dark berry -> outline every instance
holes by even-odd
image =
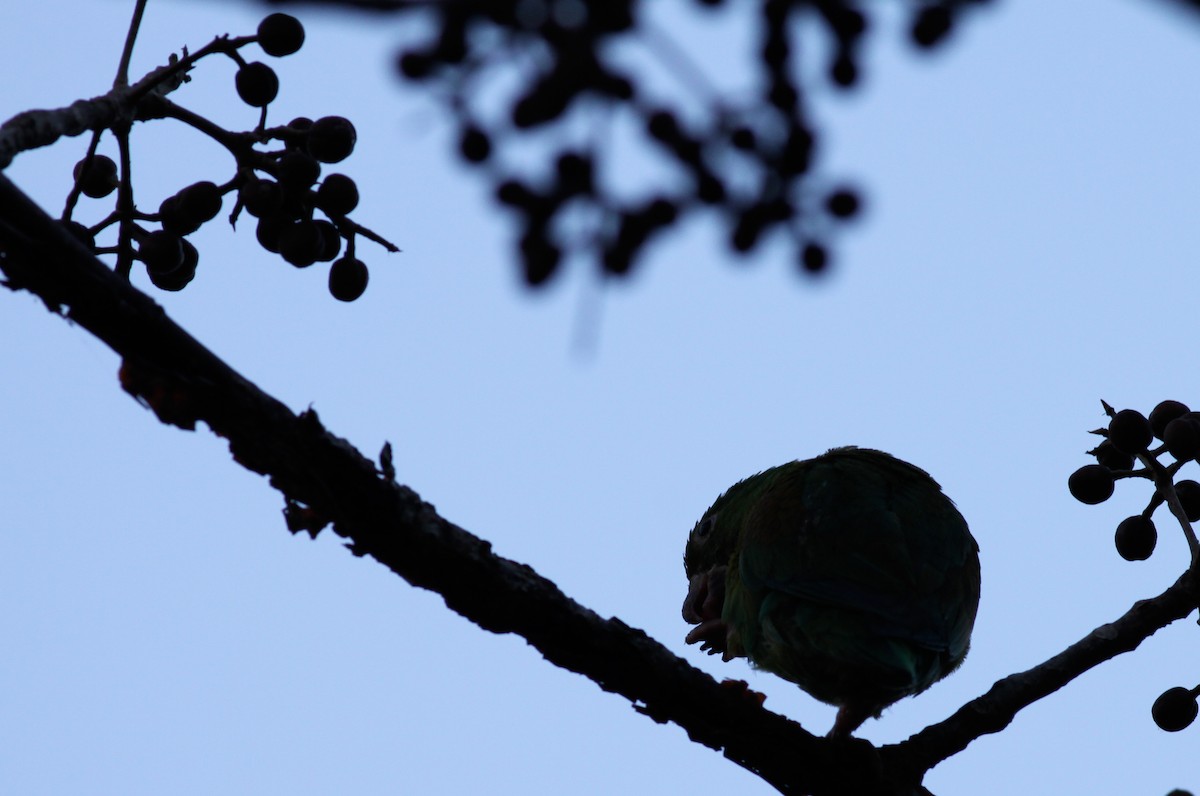
[[[1163,440],[1167,449],[1177,461],[1185,461],[1196,458],[1200,450],[1200,422],[1191,412],[1168,422],[1164,428]]]
[[[859,76],[857,64],[852,56],[848,51],[844,51],[835,58],[830,67],[830,78],[834,84],[843,88],[849,88],[857,82]]]
[[[306,150],[308,138],[308,134],[314,123],[310,118],[301,116],[295,118],[277,132],[288,150]]]
[[[342,174],[331,174],[324,178],[316,193],[316,201],[318,206],[329,215],[345,216],[354,210],[359,202],[359,195],[357,187],[352,178]]]
[[[347,256],[334,261],[331,267],[329,277],[329,291],[336,299],[346,302],[353,301],[362,295],[368,283],[368,271],[364,263],[356,258]]]
[[[591,192],[593,185],[593,164],[591,158],[586,155],[573,152],[565,152],[556,160],[556,167],[559,193],[568,196]]]
[[[861,202],[857,192],[849,189],[838,189],[829,194],[826,199],[826,209],[832,216],[842,219],[847,219],[855,217],[861,209]]]
[[[419,81],[429,76],[432,72],[436,65],[436,61],[427,53],[419,51],[411,51],[402,54],[397,60],[397,66],[402,75],[410,80]]]
[[[256,227],[256,237],[261,246],[268,251],[275,253],[279,253],[279,237],[286,220],[276,214],[260,218]]]
[[[821,244],[809,242],[803,248],[801,254],[801,264],[804,271],[810,274],[817,274],[823,272],[828,266],[828,252]]]
[[[255,107],[264,107],[277,97],[279,86],[279,79],[272,68],[261,62],[253,62],[241,67],[236,74],[235,82],[238,95],[246,103]]]
[[[278,163],[277,176],[280,184],[286,192],[293,193],[307,189],[315,183],[320,174],[321,167],[315,158],[306,152],[296,151],[291,151],[283,154]]]
[[[309,153],[318,160],[325,163],[335,163],[345,159],[352,153],[356,142],[356,131],[353,124],[348,119],[338,116],[328,116],[316,120],[309,132],[307,144]]]
[[[292,16],[282,13],[273,13],[262,20],[257,29],[258,42],[263,51],[272,56],[280,57],[296,53],[301,47],[305,38],[305,31],[299,20]]]
[[[272,215],[278,212],[282,205],[282,190],[277,182],[268,179],[250,178],[242,186],[240,190],[240,197],[243,204],[249,214],[258,218]]]
[[[748,127],[742,126],[734,129],[730,135],[730,141],[735,148],[746,151],[754,149],[758,140],[753,130]]]
[[[73,173],[75,179],[79,182],[82,193],[93,198],[101,198],[110,194],[118,186],[117,165],[111,158],[103,155],[95,155],[89,164],[86,159],[80,161],[75,165]],[[85,162],[88,166],[84,173]]]
[[[472,163],[482,163],[490,157],[492,150],[492,146],[490,138],[483,130],[473,125],[469,125],[463,129],[459,144],[460,151],[464,159]]]
[[[666,143],[672,143],[680,134],[678,123],[674,115],[668,111],[656,111],[650,115],[647,121],[647,130],[652,137]]]
[[[1187,413],[1189,409],[1186,405],[1178,401],[1170,400],[1164,400],[1155,406],[1148,417],[1154,436],[1160,440],[1164,439],[1165,428],[1169,422]]]
[[[281,226],[277,240],[278,252],[289,263],[297,267],[306,267],[315,262],[322,251],[323,242],[320,231],[312,221],[297,221]]]
[[[1148,517],[1141,515],[1134,515],[1123,520],[1117,527],[1114,540],[1117,551],[1125,559],[1129,561],[1138,561],[1147,559],[1152,553],[1155,547],[1157,539],[1157,533],[1153,521]]]
[[[607,273],[620,277],[627,275],[631,270],[633,263],[633,252],[630,241],[618,237],[612,244],[604,250],[602,262],[604,268]]]
[[[222,195],[220,189],[212,181],[201,181],[185,188],[177,195],[179,199],[179,212],[184,218],[198,226],[213,219],[220,212],[222,204]]]
[[[713,205],[721,203],[726,198],[727,192],[724,183],[712,174],[703,173],[697,183],[696,190],[696,197],[706,204]]]
[[[286,127],[292,132],[305,134],[312,128],[314,121],[308,117],[301,116],[293,118]]]
[[[795,127],[789,134],[779,154],[778,168],[781,172],[791,175],[800,174],[807,171],[811,163],[813,147],[813,134],[804,127]]]
[[[1194,522],[1200,520],[1200,483],[1190,479],[1177,482],[1174,487],[1181,506],[1189,521]]]
[[[538,287],[544,285],[556,273],[561,262],[561,249],[546,238],[543,230],[530,230],[523,235],[520,242],[525,281],[529,287]]]
[[[645,207],[644,214],[647,222],[654,226],[665,226],[674,222],[678,214],[678,209],[675,203],[665,197],[656,197]]]
[[[1138,411],[1133,409],[1123,409],[1116,413],[1111,420],[1108,429],[1108,439],[1118,451],[1133,456],[1145,451],[1154,437],[1148,419]]]
[[[923,48],[930,48],[942,41],[951,30],[954,21],[952,13],[945,5],[930,5],[921,9],[916,16],[911,31],[911,38],[916,45]]]
[[[163,230],[148,233],[140,242],[138,256],[145,264],[148,271],[163,274],[173,271],[182,265],[184,256],[182,244],[182,240],[179,236]]]
[[[1111,469],[1098,464],[1082,466],[1069,477],[1068,486],[1071,494],[1078,500],[1086,504],[1096,504],[1106,501],[1113,493],[1115,484]]]
[[[164,199],[159,208],[159,220],[164,230],[173,234],[181,236],[190,234],[199,228],[201,222],[188,218],[183,212],[180,200],[180,196],[176,194]]]
[[[1169,732],[1176,732],[1186,728],[1194,721],[1198,713],[1196,698],[1189,689],[1182,687],[1173,687],[1162,693],[1155,701],[1152,707],[1152,716],[1155,723],[1162,729]]]
[[[317,261],[329,262],[335,259],[341,251],[341,236],[336,226],[330,221],[322,219],[314,222],[321,237],[321,243],[320,252],[317,257]]]
[[[1089,453],[1095,456],[1098,464],[1102,465],[1112,470],[1131,470],[1134,464],[1134,457],[1118,450],[1107,438]]]
[[[515,207],[529,207],[535,204],[538,199],[537,195],[524,183],[517,180],[510,179],[502,182],[497,186],[495,194],[498,202]]]
[[[198,252],[194,245],[185,239],[180,240],[183,252],[183,261],[179,267],[167,273],[159,273],[148,269],[148,275],[152,283],[160,289],[174,292],[181,290],[193,280],[198,262]]]

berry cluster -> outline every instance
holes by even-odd
[[[1200,483],[1191,479],[1175,481],[1175,476],[1186,463],[1200,458],[1200,412],[1193,412],[1179,401],[1168,400],[1158,403],[1148,417],[1133,409],[1115,410],[1104,404],[1111,421],[1107,427],[1093,432],[1106,439],[1090,452],[1097,462],[1081,467],[1068,478],[1068,489],[1079,502],[1097,504],[1105,501],[1114,493],[1116,480],[1131,477],[1145,478],[1154,481],[1156,490],[1146,509],[1140,514],[1127,517],[1117,527],[1115,537],[1117,552],[1128,561],[1145,560],[1152,554],[1157,541],[1157,532],[1151,515],[1164,503],[1178,516],[1186,517],[1185,529],[1190,539],[1195,537],[1188,523],[1200,520]],[[1174,461],[1167,464],[1159,463],[1159,456],[1168,452]],[[1133,469],[1139,460],[1145,466]],[[1152,448],[1156,438],[1161,444]]]
[[[525,281],[532,287],[548,283],[568,255],[592,253],[606,275],[627,276],[645,247],[660,233],[694,213],[713,211],[724,223],[730,248],[737,254],[751,253],[777,232],[789,238],[798,268],[805,274],[823,273],[830,263],[829,242],[838,224],[858,216],[862,203],[856,190],[813,177],[817,135],[807,110],[796,50],[805,24],[822,27],[831,45],[825,78],[838,89],[858,83],[861,43],[869,27],[868,2],[839,0],[809,3],[792,0],[757,0],[760,49],[756,53],[760,93],[723,95],[714,89],[703,69],[662,32],[637,19],[646,4],[631,0],[499,0],[487,3],[412,4],[401,10],[426,16],[428,36],[400,53],[397,69],[409,81],[434,85],[458,123],[460,156],[488,176],[496,199],[519,216],[519,247]],[[962,7],[985,0],[937,0],[914,3],[909,34],[916,45],[928,49],[947,38]],[[626,151],[618,127],[673,168],[675,180],[649,182],[633,193],[614,185],[634,172],[617,152]],[[619,43],[632,41],[690,91],[655,97],[634,70],[617,62]],[[503,157],[533,137],[553,144],[546,168],[531,174],[526,159]],[[484,92],[504,103],[499,114],[486,115],[476,98]],[[721,0],[694,0],[707,10],[727,5]]]
[[[1114,539],[1117,551],[1125,560],[1138,561],[1151,557],[1157,542],[1157,531],[1151,515],[1165,503],[1182,526],[1194,558],[1200,554],[1200,544],[1190,524],[1200,520],[1200,483],[1192,479],[1176,480],[1176,474],[1189,462],[1200,460],[1200,414],[1179,401],[1165,400],[1156,405],[1148,417],[1135,409],[1115,410],[1106,403],[1102,404],[1109,418],[1109,426],[1092,432],[1106,438],[1090,452],[1097,462],[1080,467],[1068,479],[1068,489],[1076,499],[1087,504],[1099,504],[1114,494],[1116,480],[1127,478],[1146,478],[1154,483],[1155,491],[1144,512],[1123,519],[1117,526]],[[1173,687],[1164,692],[1152,705],[1152,718],[1161,729],[1172,732],[1184,729],[1197,718],[1200,689]],[[1173,460],[1166,464],[1159,460],[1167,453]]]
[[[257,220],[257,242],[299,269],[319,262],[330,262],[329,290],[336,299],[352,302],[364,292],[368,278],[367,266],[355,256],[356,236],[364,236],[395,252],[397,247],[348,218],[360,199],[355,181],[342,173],[322,176],[322,165],[341,162],[353,152],[357,138],[353,123],[342,117],[298,118],[281,127],[266,127],[267,108],[280,91],[276,71],[263,62],[246,62],[239,50],[256,42],[268,56],[282,57],[299,51],[306,35],[300,21],[289,15],[275,12],[264,19],[253,36],[238,38],[221,37],[196,53],[173,60],[171,65],[158,71],[138,101],[138,119],[173,118],[192,126],[225,147],[237,161],[233,177],[221,184],[205,180],[188,186],[162,201],[155,213],[140,211],[134,203],[128,149],[128,128],[114,128],[123,167],[108,156],[95,154],[100,132],[96,134],[87,154],[74,168],[75,185],[62,220],[70,230],[96,253],[117,254],[117,271],[128,278],[133,260],[141,261],[152,283],[161,289],[178,292],[193,280],[199,260],[198,250],[186,237],[220,214],[226,194],[236,197],[229,221],[234,225],[243,210]],[[220,52],[238,63],[234,86],[242,102],[262,110],[257,128],[246,132],[232,132],[166,99],[165,92],[186,81],[186,74],[199,59]],[[70,218],[79,194],[101,199],[117,191],[116,212],[91,228]],[[119,235],[116,247],[97,246],[96,235],[115,223]]]

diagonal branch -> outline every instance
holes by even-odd
[[[925,771],[962,750],[979,736],[1004,730],[1020,710],[1061,688],[1086,671],[1121,654],[1131,651],[1156,631],[1190,614],[1200,602],[1200,571],[1192,567],[1160,595],[1136,603],[1118,619],[1095,629],[1057,655],[1026,671],[1006,677],[995,683],[987,693],[965,704],[946,720],[930,726],[898,744],[882,748],[881,755],[899,754],[919,770]]]
[[[164,97],[187,80],[187,73],[198,60],[212,54],[233,52],[254,38],[250,37],[235,38],[219,37],[197,51],[179,58],[172,56],[169,63],[152,70],[133,85],[119,84],[105,94],[88,99],[77,100],[68,106],[54,109],[33,109],[22,112],[0,124],[0,169],[4,169],[22,152],[53,144],[61,138],[77,136],[87,131],[103,131],[142,118],[145,107],[154,105],[143,101],[149,97]]]
[[[901,790],[887,781],[874,748],[865,741],[833,743],[809,734],[799,724],[766,710],[741,689],[723,686],[638,630],[615,618],[605,619],[576,602],[528,566],[494,555],[489,543],[448,522],[412,490],[382,475],[375,465],[345,441],[326,431],[312,410],[298,415],[242,377],[168,318],[160,306],[109,270],[0,174],[0,269],[10,289],[32,291],[52,310],[88,330],[122,356],[121,385],[166,423],[190,430],[201,420],[228,442],[234,459],[249,470],[266,475],[287,500],[289,525],[315,533],[329,521],[355,555],[369,555],[416,586],[440,592],[449,607],[490,632],[521,634],[551,663],[588,676],[602,688],[630,698],[636,710],[659,722],[675,722],[693,738],[762,777],[783,793],[842,794],[894,794]]]
[[[576,602],[528,566],[494,555],[489,543],[445,520],[412,489],[398,484],[344,440],[326,431],[312,410],[298,415],[242,377],[168,318],[160,306],[109,270],[8,180],[0,174],[0,271],[9,289],[34,292],[51,309],[88,330],[122,357],[121,385],[166,423],[190,430],[201,420],[228,442],[235,461],[265,476],[286,498],[289,527],[315,534],[329,522],[354,554],[373,557],[412,584],[441,593],[449,607],[490,632],[520,634],[551,663],[579,673],[632,701],[636,710],[661,723],[674,722],[692,738],[755,773],[784,794],[927,794],[919,785],[927,770],[963,749],[981,735],[1002,730],[1022,708],[1055,691],[1097,664],[1133,649],[1155,631],[1188,614],[1198,605],[1200,575],[1193,568],[1158,597],[1137,603],[1121,618],[1096,630],[1039,666],[1006,678],[944,720],[900,743],[877,749],[865,741],[817,739],[798,724],[763,708],[740,689],[721,685],[640,631],[614,618],[605,619]]]

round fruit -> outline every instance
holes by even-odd
[[[336,299],[347,302],[353,301],[362,295],[367,285],[368,279],[368,272],[364,263],[356,258],[347,256],[334,261],[331,267],[329,278],[329,290]]]
[[[1097,463],[1113,470],[1129,470],[1133,468],[1134,462],[1133,456],[1119,451],[1109,440],[1104,440],[1090,453],[1097,458]]]
[[[753,150],[757,144],[757,138],[753,129],[745,126],[741,126],[734,129],[730,134],[730,141],[735,148],[745,151]]]
[[[911,38],[916,45],[923,48],[930,48],[939,43],[950,31],[954,21],[951,10],[947,7],[942,5],[927,5],[920,10],[915,19],[911,31]]]
[[[1187,413],[1189,409],[1186,405],[1178,401],[1170,400],[1164,400],[1155,406],[1148,417],[1154,436],[1159,439],[1163,440],[1166,425],[1171,421]]]
[[[356,142],[356,131],[352,123],[347,118],[336,116],[328,116],[316,120],[309,131],[307,145],[309,153],[318,160],[325,163],[333,163],[342,161],[351,154]]]
[[[278,212],[282,205],[282,190],[278,183],[272,180],[252,177],[243,184],[240,190],[240,198],[248,213],[254,217],[261,218]]]
[[[501,182],[496,186],[495,196],[498,201],[509,206],[524,208],[530,207],[537,203],[539,199],[538,195],[533,192],[527,184],[515,179],[509,179]]]
[[[305,152],[297,151],[292,151],[284,153],[278,163],[278,179],[285,191],[292,192],[306,190],[315,183],[320,175],[320,165],[315,158]]]
[[[212,181],[200,181],[181,190],[178,195],[179,199],[179,211],[184,218],[199,225],[211,220],[220,212],[222,204],[222,195],[220,189]]]
[[[287,222],[278,215],[271,215],[260,218],[256,227],[256,237],[261,246],[268,251],[275,253],[279,253],[279,239],[283,224]]]
[[[590,156],[576,152],[563,152],[556,161],[556,166],[558,189],[563,195],[573,195],[589,193],[593,190],[594,168],[593,162]]]
[[[848,219],[857,215],[861,208],[861,199],[855,191],[848,189],[838,189],[826,196],[826,209],[832,216],[842,219]]]
[[[187,218],[181,208],[180,197],[177,193],[164,199],[159,208],[159,220],[164,230],[173,234],[181,236],[190,234],[199,228],[200,223]]]
[[[175,270],[183,264],[184,255],[181,237],[166,231],[159,230],[147,234],[140,243],[138,256],[145,264],[148,271],[166,274]]]
[[[300,49],[305,39],[305,31],[299,20],[292,16],[282,13],[272,13],[261,21],[257,29],[257,34],[260,47],[269,55],[279,57],[293,54]]]
[[[1175,484],[1176,493],[1180,503],[1189,521],[1194,522],[1200,520],[1200,483],[1193,480],[1184,480]]]
[[[1152,707],[1152,716],[1155,723],[1162,729],[1169,732],[1177,732],[1189,726],[1197,718],[1198,710],[1196,699],[1189,689],[1182,687],[1174,687],[1167,690],[1156,699]]]
[[[1192,414],[1188,413],[1172,420],[1165,425],[1163,439],[1167,449],[1177,461],[1185,461],[1196,458],[1200,451],[1200,423]]]
[[[1141,515],[1134,515],[1123,520],[1117,527],[1114,540],[1117,551],[1127,561],[1139,561],[1147,559],[1152,553],[1155,547],[1157,539],[1157,534],[1155,526],[1151,518]]]
[[[316,261],[321,252],[322,242],[321,233],[314,223],[310,221],[298,221],[281,227],[277,243],[280,255],[288,262],[297,267],[307,267]]]
[[[183,263],[173,271],[163,274],[148,270],[148,274],[151,281],[157,288],[173,292],[181,290],[193,280],[198,262],[198,252],[195,247],[185,239],[180,240],[183,251]]]
[[[1152,431],[1149,420],[1135,409],[1123,409],[1116,413],[1111,420],[1108,429],[1108,438],[1115,448],[1124,453],[1134,456],[1145,451],[1154,437]]]
[[[1097,504],[1106,500],[1113,494],[1115,482],[1110,469],[1099,464],[1082,466],[1069,477],[1068,486],[1071,494],[1078,500],[1086,504]]]
[[[80,190],[86,195],[93,198],[101,198],[110,194],[118,186],[117,165],[111,158],[103,155],[94,155],[89,164],[86,158],[76,164],[73,171],[74,177],[80,184]],[[88,167],[84,173],[85,163]]]
[[[321,238],[320,252],[317,258],[318,261],[328,262],[334,260],[340,252],[341,244],[341,236],[336,226],[328,220],[321,219],[314,222],[317,228]]]
[[[492,149],[490,137],[481,129],[472,125],[463,129],[459,144],[460,152],[467,161],[473,163],[481,163],[487,160],[490,156]]]
[[[520,246],[524,276],[527,286],[536,287],[543,285],[557,272],[562,260],[562,249],[547,238],[544,228],[535,227],[525,231],[520,240]]]
[[[279,88],[279,79],[272,68],[261,62],[253,62],[241,67],[236,74],[235,83],[237,92],[240,98],[249,105],[256,107],[264,107],[276,98]]]
[[[304,268],[315,263],[320,255],[320,246],[323,242],[320,238],[320,229],[311,221],[296,221],[280,227],[280,256],[297,268]]]
[[[357,187],[352,178],[342,174],[332,174],[324,178],[318,189],[316,200],[319,207],[330,215],[344,216],[353,211],[359,203],[359,195]]]
[[[812,274],[817,274],[823,272],[828,266],[829,259],[827,250],[821,245],[817,243],[809,243],[804,246],[801,255],[801,265],[806,272]]]

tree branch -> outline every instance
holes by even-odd
[[[119,85],[102,95],[89,99],[80,99],[65,107],[54,109],[33,109],[19,113],[0,125],[0,170],[6,168],[17,154],[29,150],[53,144],[60,138],[77,136],[89,130],[100,131],[144,118],[143,108],[154,104],[142,102],[147,97],[164,97],[188,80],[187,73],[198,60],[214,53],[231,52],[251,41],[252,37],[235,38],[219,37],[200,49],[181,58],[172,57],[170,62],[151,71],[133,85]]]
[[[637,629],[583,607],[529,567],[493,554],[490,544],[441,517],[411,489],[397,484],[346,441],[328,432],[311,409],[298,415],[245,379],[170,320],[160,306],[109,270],[8,180],[0,174],[0,269],[8,288],[36,293],[50,310],[87,329],[122,357],[121,386],[166,423],[190,430],[201,420],[227,441],[234,459],[249,470],[266,475],[286,499],[289,529],[316,534],[330,522],[355,555],[370,555],[412,584],[441,593],[448,607],[493,633],[518,633],[555,665],[583,674],[602,688],[630,699],[635,709],[658,722],[674,722],[692,738],[755,773],[784,794],[926,794],[919,784],[928,770],[981,736],[1005,728],[1018,711],[1102,662],[1134,648],[1155,631],[1197,607],[1200,577],[1193,568],[1158,597],[1137,603],[1121,618],[1096,630],[1039,666],[1003,679],[948,718],[900,743],[877,749],[862,739],[835,741],[815,737],[793,721],[762,708],[741,689],[719,684]]]
[[[37,294],[48,308],[90,331],[122,357],[121,385],[166,423],[190,430],[201,420],[228,442],[234,459],[247,469],[266,475],[287,500],[290,527],[317,533],[328,519],[354,555],[369,555],[416,586],[440,592],[449,607],[487,630],[522,635],[551,663],[587,676],[603,689],[630,698],[636,710],[659,722],[675,722],[693,738],[761,776],[784,794],[893,794],[912,790],[914,782],[901,787],[882,768],[876,751],[867,741],[832,742],[812,736],[797,723],[766,710],[741,689],[721,685],[637,629],[615,618],[605,619],[572,600],[528,566],[494,555],[489,544],[444,519],[414,491],[382,476],[376,466],[344,440],[326,431],[312,410],[297,415],[236,372],[170,320],[160,306],[109,270],[8,180],[0,174],[0,269],[9,288]]]
[[[1131,651],[1156,631],[1190,614],[1200,602],[1200,574],[1193,566],[1160,595],[1136,603],[1118,619],[1095,629],[1060,653],[1026,671],[1001,679],[985,694],[965,704],[946,720],[928,727],[900,743],[880,749],[885,758],[898,753],[919,770],[925,771],[964,749],[979,736],[1004,730],[1020,710],[1061,688],[1086,671],[1121,654]]]

